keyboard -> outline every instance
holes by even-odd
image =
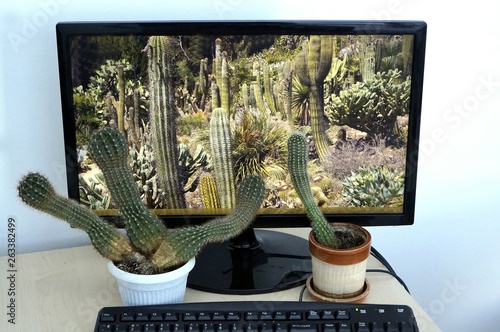
[[[177,331],[190,332],[231,332],[235,331],[250,332],[331,332],[418,332],[417,324],[411,308],[404,305],[358,304],[340,304],[309,302],[242,301],[244,302],[210,302],[128,307],[105,307],[99,311],[94,332],[159,332],[164,331],[173,332]]]

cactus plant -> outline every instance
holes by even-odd
[[[343,196],[350,206],[354,206],[361,207],[365,206],[372,207],[394,206],[401,203],[404,192],[404,174],[386,166],[375,167],[373,166],[366,168],[361,167],[357,172],[351,172],[351,175],[345,178],[344,185]]]
[[[167,271],[195,256],[207,243],[224,240],[238,235],[251,223],[263,200],[265,189],[262,179],[257,176],[249,176],[241,183],[238,193],[238,203],[231,215],[217,218],[200,225],[175,229],[167,229],[161,220],[144,207],[139,198],[127,161],[127,145],[125,139],[116,129],[107,128],[94,134],[91,140],[91,153],[101,169],[112,195],[117,203],[119,210],[126,220],[126,229],[130,242],[115,228],[98,217],[76,202],[57,194],[47,179],[38,173],[30,173],[21,180],[18,189],[18,194],[27,205],[66,221],[73,227],[84,230],[89,236],[93,245],[100,254],[111,260],[118,266],[140,274],[153,274]]]
[[[155,158],[157,165],[157,170],[160,182],[165,193],[165,208],[185,208],[186,204],[178,174],[178,156],[176,126],[176,117],[175,96],[172,79],[173,73],[173,63],[169,48],[170,38],[165,36],[154,36],[149,39],[148,56],[148,72],[150,84],[150,106],[151,120],[154,139],[154,148]]]
[[[210,123],[210,142],[217,187],[221,208],[231,208],[234,206],[235,198],[235,187],[233,166],[232,159],[232,143],[229,120],[224,108],[218,108],[213,110],[212,117]]]
[[[339,246],[339,240],[337,239],[333,230],[317,205],[314,199],[309,181],[307,172],[308,150],[308,144],[304,135],[298,132],[291,134],[288,140],[288,165],[290,172],[292,182],[296,191],[306,210],[307,215],[311,222],[312,230],[317,241],[321,244],[329,247],[336,248]]]
[[[330,70],[332,62],[333,40],[331,36],[321,35],[323,36],[311,36],[309,42],[305,44],[301,53],[299,53],[295,61],[296,76],[302,84],[309,87],[308,94],[309,98],[311,122],[311,128],[320,160],[324,161],[329,154],[329,140],[326,134],[326,126],[324,118],[324,100],[323,83]]]
[[[203,172],[200,176],[199,186],[201,194],[202,199],[203,207],[207,209],[220,209],[219,199],[218,198],[215,180],[214,179],[211,173],[207,172]]]

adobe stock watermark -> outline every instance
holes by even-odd
[[[443,315],[449,306],[458,300],[458,299],[468,288],[468,286],[463,284],[455,278],[453,281],[447,280],[444,281],[444,287],[438,297],[431,300],[425,308],[425,310],[432,320],[435,321],[439,316]]]
[[[449,125],[451,129],[456,131],[461,127],[465,120],[469,118],[474,114],[478,114],[481,103],[492,97],[500,88],[500,81],[496,80],[491,73],[488,77],[480,76],[478,78],[478,82],[474,89],[460,101],[455,103],[444,110],[443,115],[443,122]],[[449,138],[449,136],[443,127],[438,127],[433,130],[430,136],[419,141],[419,158],[422,163],[435,152],[439,146],[445,143]]]
[[[24,45],[35,38],[38,34],[40,29],[48,24],[51,17],[55,17],[60,12],[61,6],[70,2],[72,0],[42,0],[38,2],[38,9],[31,16],[23,18],[19,29],[15,32],[11,32],[7,33],[7,37],[14,51],[17,52],[22,49]]]
[[[212,4],[216,12],[219,19],[223,19],[225,14],[228,12],[234,11],[243,1],[241,0],[212,0]]]

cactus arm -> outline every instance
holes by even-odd
[[[133,249],[127,241],[116,228],[102,221],[95,215],[85,208],[73,201],[57,194],[52,186],[46,178],[38,173],[29,173],[20,182],[18,188],[18,193],[23,202],[31,207],[60,219],[68,222],[70,226],[84,231],[88,234],[93,245],[100,254],[109,259],[116,262],[121,261],[133,254]]]
[[[174,265],[182,263],[195,256],[207,243],[220,242],[236,236],[242,233],[249,225],[253,221],[254,217],[261,205],[265,194],[265,186],[263,180],[258,176],[254,175],[250,175],[241,182],[238,192],[238,200],[233,213],[227,216],[213,219],[204,224],[192,227],[180,228],[171,231],[169,235],[169,241],[162,246],[153,256],[151,261],[161,268],[167,265]],[[171,256],[171,252],[176,253]]]
[[[128,163],[128,148],[125,140],[118,130],[111,128],[106,128],[92,135],[89,145],[90,151],[94,159],[102,171],[107,185],[113,198],[116,202],[120,211],[127,220],[126,225],[126,229],[132,243],[143,253],[147,255],[153,252],[158,248],[159,244],[166,233],[165,228],[160,220],[149,211],[145,207],[142,203],[132,176],[132,172]]]
[[[306,210],[307,215],[311,222],[311,226],[314,234],[318,242],[326,246],[334,248],[338,246],[338,242],[333,230],[317,205],[313,197],[307,173],[307,141],[304,135],[297,133],[293,133],[288,140],[288,164],[292,182],[296,191]]]

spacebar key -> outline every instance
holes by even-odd
[[[317,332],[317,324],[301,323],[293,323],[288,327],[290,327],[289,331],[292,332],[296,332],[294,331],[301,332]]]

